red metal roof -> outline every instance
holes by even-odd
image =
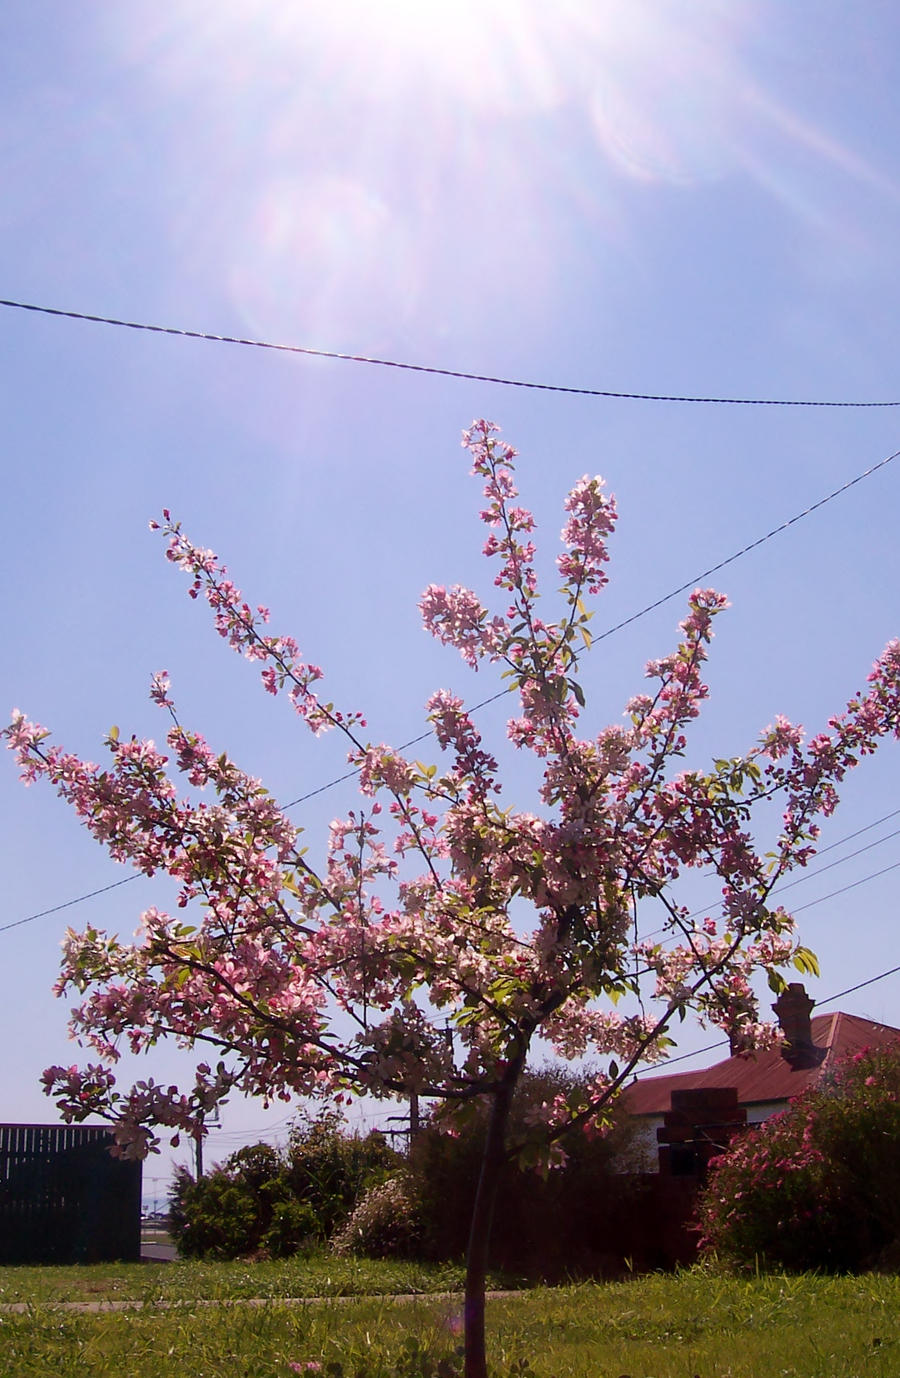
[[[739,1103],[748,1106],[789,1100],[817,1080],[823,1071],[866,1047],[875,1047],[900,1037],[900,1030],[849,1014],[839,1012],[814,1016],[811,1021],[812,1042],[826,1053],[821,1066],[794,1070],[778,1049],[741,1056],[732,1056],[705,1069],[641,1078],[622,1092],[622,1105],[634,1116],[661,1116],[672,1107],[670,1099],[672,1091],[732,1087],[737,1089]]]

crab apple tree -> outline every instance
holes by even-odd
[[[292,637],[271,634],[267,610],[246,602],[215,554],[194,544],[167,512],[160,524],[170,562],[188,575],[190,597],[208,602],[217,633],[260,668],[264,690],[285,697],[311,733],[341,732],[358,775],[362,804],[332,824],[318,864],[300,844],[298,829],[261,784],[179,719],[166,674],[153,676],[150,696],[167,717],[166,746],[109,732],[103,769],[51,744],[46,731],[16,711],[5,734],[27,781],[47,779],[112,856],[148,875],[166,872],[179,887],[175,913],[148,909],[132,942],[94,928],[66,934],[57,993],[77,992],[71,1034],[98,1055],[93,1066],[48,1069],[44,1087],[70,1121],[96,1113],[111,1121],[120,1153],[134,1157],[156,1149],[159,1132],[202,1134],[205,1115],[234,1091],[267,1098],[419,1095],[436,1101],[435,1117],[448,1129],[486,1106],[488,1127],[468,1249],[465,1316],[467,1378],[484,1378],[484,1288],[492,1210],[503,1162],[515,1152],[543,1167],[564,1160],[566,1134],[601,1130],[611,1098],[639,1065],[666,1057],[673,1025],[689,1009],[749,1050],[777,1037],[759,1018],[752,978],[762,970],[777,991],[786,965],[815,968],[772,888],[814,852],[819,819],[832,813],[845,772],[900,727],[900,643],[893,641],[874,665],[865,690],[815,738],[779,718],[743,756],[715,760],[708,769],[684,768],[687,734],[707,695],[702,672],[723,596],[701,588],[693,593],[673,651],[647,666],[648,683],[615,726],[587,728],[578,661],[591,647],[589,601],[602,591],[616,508],[599,478],[581,478],[566,499],[557,598],[546,612],[536,577],[533,516],[518,503],[513,451],[490,422],[477,421],[463,437],[484,492],[485,555],[495,568],[493,607],[466,588],[429,586],[420,603],[424,626],[472,667],[494,666],[517,697],[507,736],[516,749],[537,759],[540,784],[530,812],[501,799],[497,762],[461,699],[442,689],[427,704],[439,760],[427,766],[369,738],[359,710],[337,707],[323,694],[321,669],[304,659]],[[538,1036],[565,1059],[592,1058],[592,1081],[535,1111],[527,1140],[509,1141],[511,1098]],[[165,1038],[211,1051],[184,1089],[145,1081],[121,1090],[112,1070],[123,1047],[146,1053]],[[710,912],[692,915],[676,896],[678,879],[697,867],[719,876],[721,899]],[[781,800],[780,833],[764,853],[749,829],[754,807],[772,796]],[[663,931],[647,937],[647,914]]]

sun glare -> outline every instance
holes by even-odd
[[[459,293],[435,305],[447,262],[466,264],[466,297],[527,289],[536,320],[554,293],[556,262],[574,223],[589,227],[595,260],[631,252],[629,218],[646,204],[629,193],[633,183],[689,186],[723,176],[744,176],[811,219],[832,210],[803,199],[802,159],[824,160],[853,178],[877,182],[878,175],[780,97],[763,60],[765,7],[757,0],[547,0],[338,0],[190,0],[174,18],[170,7],[110,7],[103,22],[122,59],[172,112],[171,163],[183,176],[185,210],[178,251],[189,255],[195,226],[216,225],[216,242],[197,236],[198,271],[214,263],[251,331],[292,333],[299,319],[310,337],[341,347],[352,325],[377,342],[383,322],[417,319],[417,331],[451,332],[460,319]],[[179,120],[197,126],[193,160],[180,168]]]

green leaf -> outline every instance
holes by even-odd
[[[119,737],[119,728],[117,725],[113,725],[109,730],[108,737],[109,741],[114,743],[118,741]]]
[[[804,946],[800,946],[796,950],[792,959],[794,967],[802,973],[818,977],[820,973],[818,959],[812,951]]]
[[[581,708],[585,708],[585,695],[579,683],[572,679],[569,683],[573,694]]]

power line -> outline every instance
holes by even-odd
[[[621,621],[592,638],[592,645],[605,640],[673,599],[772,539],[900,457],[898,449],[814,503],[747,545]],[[1,933],[82,902],[115,887],[140,878],[135,875],[70,900],[14,922],[0,927]],[[353,769],[285,804],[284,809],[293,808],[355,777],[359,773],[358,769]],[[469,711],[473,713],[507,696],[513,689],[506,688],[475,704]],[[429,739],[432,734],[426,731],[399,745],[395,750],[402,751]],[[50,308],[25,307],[32,310],[50,311]],[[0,305],[18,305],[0,299]],[[52,311],[51,314],[71,314]],[[164,327],[151,327],[160,330]]]
[[[636,392],[580,387],[530,381],[323,349],[140,322],[4,299],[0,299],[0,306],[34,313],[158,334],[376,366],[430,375],[507,387],[571,395],[635,401],[747,406],[829,408],[892,408],[900,406],[900,400],[877,401],[723,397]]]
[[[816,900],[792,909],[791,914],[796,914],[825,901],[846,893],[871,880],[900,868],[900,862],[896,862],[880,870],[863,877],[858,880],[839,889],[835,890]]]
[[[816,878],[826,871],[843,864],[897,836],[899,830],[895,830],[884,837],[841,858],[824,866],[817,866],[794,880],[778,886],[771,891],[773,895],[778,894],[797,885]],[[817,859],[900,814],[900,810],[893,810],[861,828],[816,851]],[[688,920],[722,907],[725,900],[718,900],[709,905],[702,906],[692,911],[684,917]],[[651,937],[666,931],[665,925],[647,936]],[[716,875],[716,871],[706,871],[705,876],[711,877]],[[813,905],[821,901],[812,901]]]
[[[885,822],[900,815],[900,809],[895,809],[875,820],[869,824],[848,834],[825,847],[817,849],[816,856],[820,857],[869,831]],[[892,832],[889,836],[895,836]],[[880,841],[888,840],[885,838]]]
[[[885,836],[823,866],[817,867],[811,871],[806,872],[793,880],[775,888],[772,893],[779,894],[800,884],[816,878],[825,872],[841,865],[871,850],[900,835],[900,829],[891,832]]]
[[[34,921],[42,917],[51,915],[141,878],[141,874],[137,873],[126,877],[122,879],[39,912],[0,927],[0,933],[5,932]]]
[[[823,903],[900,867],[900,860],[882,869],[867,875],[843,887],[839,888],[803,905],[791,908],[790,912],[792,916]],[[677,945],[680,936],[678,932],[673,930],[671,924],[667,923],[643,936],[644,941],[668,932],[671,936],[664,941],[670,945]],[[803,880],[816,878],[821,873],[842,862],[839,861],[820,868],[787,885],[774,888],[771,892],[773,897]],[[719,900],[708,906],[701,907],[685,916],[684,922],[713,910],[722,908],[725,900]],[[864,848],[841,860],[849,860],[870,848]],[[891,834],[880,841],[886,841],[897,834]],[[873,842],[872,847],[881,844]]]
[[[0,928],[1,933],[74,905],[140,878],[140,875],[133,875],[83,895]],[[876,983],[900,971],[900,964],[830,996],[816,1002],[816,1008],[832,1003],[836,1000]],[[821,903],[900,867],[900,861],[860,879],[850,885],[834,891],[793,911],[797,913]],[[722,1046],[728,1040],[722,1040],[699,1049],[666,1060],[667,1067],[679,1062],[698,1056]],[[829,850],[856,836],[884,820],[883,818],[837,842],[833,843],[830,848],[823,850]],[[217,1137],[220,1141],[232,1137],[244,1137],[244,1131],[223,1131]],[[265,1129],[266,1133],[287,1122],[288,1116]],[[885,815],[886,819],[892,815]],[[246,1132],[252,1134],[254,1130]],[[890,840],[886,838],[881,841]]]
[[[333,780],[312,790],[284,805],[285,809],[293,808],[342,783],[354,778],[359,775],[359,768],[354,768]],[[505,688],[475,704],[467,711],[471,714],[505,697],[512,692],[513,688]],[[434,734],[429,730],[411,739],[398,745],[394,750],[401,752],[430,739]]]
[[[816,1009],[836,1001],[900,972],[900,965],[898,965],[814,1003]],[[666,1059],[664,1065],[668,1067],[715,1050],[729,1044],[729,1040],[720,1040],[690,1052]],[[635,1076],[634,1081],[638,1081],[653,1077],[655,1067]],[[664,1071],[661,1075],[667,1075]]]
[[[619,623],[593,639],[594,642],[602,640],[625,627],[700,583],[711,575],[720,571],[819,509],[893,461],[900,456],[900,450],[897,450],[819,500],[728,557],[724,559]]]
[[[2,933],[50,915],[142,878],[142,872],[124,878],[118,881],[16,921],[0,927]],[[792,914],[796,914],[843,894],[873,879],[878,878],[900,867],[900,861],[890,865],[796,908],[792,909]],[[820,868],[773,892],[777,893],[803,880],[814,879],[822,872],[853,858],[894,837],[897,833],[892,833],[836,862]],[[822,851],[830,851],[893,816],[897,811],[887,815],[833,843]],[[723,901],[718,901],[712,906],[708,906],[697,910],[687,917],[693,917],[712,908],[721,907]],[[647,935],[648,939],[667,930],[660,928]]]
[[[592,645],[601,642],[685,592],[694,588],[704,580],[756,549],[844,493],[854,486],[900,457],[900,450],[896,450],[824,497],[726,558],[604,631],[592,637]],[[311,791],[286,804],[284,808],[292,808],[353,777],[359,771],[350,771],[334,780]],[[506,688],[473,706],[470,712],[474,712],[504,697],[514,690]],[[402,751],[429,738],[432,734],[426,731],[395,748]]]
[[[5,932],[59,912],[65,909],[142,878],[143,873],[137,873],[64,902],[0,927],[0,933]],[[886,836],[823,867],[819,867],[778,889],[777,893],[808,880],[814,879],[823,872],[831,869],[872,849],[897,836],[899,829]],[[824,855],[897,815],[900,810],[894,810],[821,849],[816,856]],[[832,892],[793,911],[795,913],[818,904],[896,868],[900,862],[859,880],[848,886]],[[355,777],[359,772],[354,770],[283,807],[288,808],[305,801],[337,784]],[[712,906],[706,906],[693,912],[689,917],[693,917],[710,909],[720,907],[724,901],[718,901]],[[396,750],[403,750],[431,735],[427,733],[400,746]],[[490,698],[474,706],[472,712],[495,700]],[[494,698],[500,697],[509,691],[504,690]],[[666,929],[657,929],[658,934]]]
[[[836,1000],[876,983],[900,971],[900,966],[896,966],[873,977],[858,983],[835,994],[822,1001],[816,1002],[817,1006],[832,1003]]]

